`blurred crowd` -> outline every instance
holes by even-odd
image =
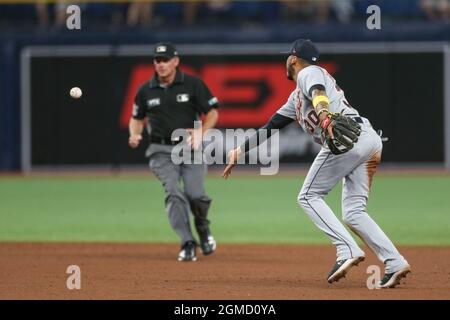
[[[422,19],[450,21],[450,0],[295,0],[261,1],[210,0],[186,1],[150,1],[142,1],[134,2],[88,3],[84,2],[79,4],[82,10],[83,18],[94,24],[103,25],[117,25],[130,27],[169,26],[190,26],[214,24],[233,24],[237,23],[260,24],[283,22],[325,22],[332,21],[340,23],[346,23],[367,17],[366,8],[373,3],[380,6],[384,18],[395,20],[417,20]],[[0,5],[0,26],[15,23],[21,23],[36,24],[42,27],[65,26],[67,6],[77,2],[66,0],[56,0],[52,3],[38,2],[34,5],[14,4]]]

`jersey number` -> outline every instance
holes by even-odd
[[[315,129],[320,123],[319,117],[318,116],[315,111],[316,110],[311,110],[305,119],[305,124],[308,130],[311,134],[315,131]]]

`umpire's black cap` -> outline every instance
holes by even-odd
[[[169,58],[170,59],[176,56],[178,56],[178,53],[175,46],[172,43],[168,42],[160,42],[155,45],[153,54],[154,58],[161,57]]]
[[[317,63],[319,59],[319,52],[318,48],[314,45],[312,41],[308,39],[296,39],[291,46],[290,50],[285,52],[280,52],[285,54],[294,55],[307,61],[312,64],[317,64]]]

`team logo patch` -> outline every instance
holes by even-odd
[[[189,94],[178,94],[176,97],[177,102],[188,102],[189,100]]]
[[[167,47],[165,46],[159,46],[156,48],[156,52],[159,53],[165,52],[167,51]]]
[[[147,106],[149,107],[153,107],[159,105],[160,105],[160,98],[153,98],[155,99],[151,99],[147,100]]]

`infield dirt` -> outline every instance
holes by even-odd
[[[367,267],[372,264],[381,265],[366,247],[366,261],[351,270],[347,277],[334,284],[327,284],[326,276],[336,259],[333,246],[266,245],[244,245],[220,244],[215,254],[205,257],[198,251],[198,262],[180,262],[176,260],[179,247],[173,244],[31,243],[14,243],[2,242],[0,246],[0,299],[174,299],[230,300],[237,299],[389,299],[450,299],[450,247],[401,247],[400,251],[412,266],[412,272],[396,289],[369,290],[365,284],[369,276],[366,272]],[[69,265],[78,265],[81,270],[81,290],[69,290],[66,286],[67,275],[66,270]]]

